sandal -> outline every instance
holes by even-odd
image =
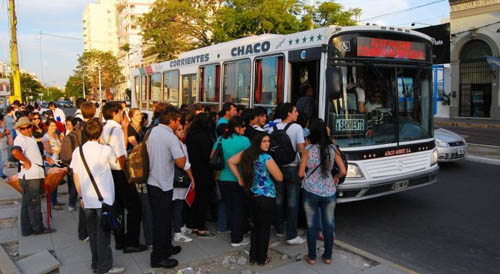
[[[323,262],[326,264],[331,264],[332,263],[332,259],[330,258],[331,259],[324,258],[322,257]]]
[[[271,256],[267,256],[265,262],[262,264],[258,263],[259,266],[263,266],[268,264],[272,261],[272,257]]]
[[[307,256],[309,255],[304,255],[303,259],[309,264],[311,265],[315,265],[316,264],[316,260],[311,259]]]

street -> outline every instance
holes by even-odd
[[[339,205],[336,210],[336,231],[338,239],[419,272],[424,273],[497,273],[500,268],[500,240],[498,236],[500,224],[500,208],[497,201],[500,196],[500,172],[497,166],[482,164],[469,161],[440,165],[439,181],[434,185],[398,194],[360,202]]]
[[[469,127],[447,126],[439,126],[441,127],[454,132],[461,135],[465,137],[465,138],[468,143],[489,145],[500,146],[500,128],[477,128]]]

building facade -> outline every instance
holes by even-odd
[[[485,118],[495,120],[500,120],[500,96],[499,91],[500,81],[499,69],[490,67],[486,59],[487,55],[499,59],[500,45],[500,0],[449,0],[450,8],[451,48],[451,86],[450,117],[464,117]]]
[[[118,54],[119,45],[118,38],[118,19],[116,6],[117,0],[96,0],[96,3],[88,3],[84,9],[82,21],[83,25],[83,29],[84,51],[95,49],[112,52],[116,57]]]
[[[117,0],[116,7],[118,18],[118,61],[122,68],[122,72],[125,81],[118,86],[118,99],[125,99],[125,90],[130,87],[130,71],[141,66],[142,66],[142,37],[140,34],[140,28],[137,22],[137,18],[141,16],[145,13],[149,12],[151,6],[156,0]]]

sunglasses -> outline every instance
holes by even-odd
[[[33,127],[31,125],[24,127],[20,127],[19,130],[23,130],[30,129]]]
[[[31,120],[40,120],[40,118],[38,117],[36,117]]]

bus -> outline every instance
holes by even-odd
[[[154,64],[133,70],[131,74],[132,92],[132,106],[150,113],[157,102],[166,102],[175,105],[199,103],[212,110],[218,111],[224,102],[228,102],[253,108],[259,106],[272,110],[278,103],[287,102],[296,103],[302,95],[301,86],[307,83],[313,88],[314,108],[313,115],[327,122],[335,141],[341,148],[349,162],[346,180],[337,189],[339,203],[362,200],[422,187],[436,182],[438,173],[437,156],[433,135],[432,45],[433,40],[429,36],[409,29],[381,26],[360,26],[342,27],[333,26],[285,35],[266,34],[238,39],[182,53],[177,59]]]

